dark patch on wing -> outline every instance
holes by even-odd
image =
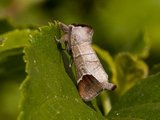
[[[96,97],[99,93],[99,92],[103,90],[103,87],[100,82],[98,82],[96,78],[91,75],[84,75],[82,79],[78,84],[78,88],[80,96],[81,96],[84,101],[89,101],[93,98]]]

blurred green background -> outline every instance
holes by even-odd
[[[149,69],[160,70],[158,66],[160,59],[160,32],[160,0],[66,0],[2,0],[0,2],[0,34],[8,32],[16,28],[20,29],[27,28],[34,29],[39,26],[46,25],[54,20],[58,20],[67,24],[76,23],[82,23],[87,24],[92,26],[95,32],[93,39],[93,43],[108,51],[112,55],[113,59],[118,53],[126,51],[131,53],[137,56],[145,61],[148,65]],[[0,120],[12,120],[16,119],[18,112],[18,108],[17,106],[19,101],[17,101],[20,96],[18,90],[20,84],[25,77],[24,69],[25,65],[22,61],[23,61],[22,55],[18,54],[17,57],[14,53],[14,58],[4,56],[6,55],[2,51],[0,54],[0,106]],[[18,67],[12,65],[12,68],[8,71],[7,67],[11,67],[8,63],[16,65],[17,64],[21,64],[19,69]],[[14,78],[7,77],[11,75]],[[13,72],[13,68],[15,70],[16,67],[16,71]],[[1,43],[1,37],[0,39],[0,45]]]
[[[0,0],[0,15],[1,23],[0,32],[2,33],[11,30],[15,27],[23,28],[27,27],[32,28],[39,26],[45,25],[49,22],[53,22],[53,20],[58,20],[67,24],[74,23],[82,23],[91,25],[95,31],[94,38],[93,42],[97,44],[104,49],[108,50],[113,56],[119,52],[124,51],[129,51],[135,54],[135,48],[139,50],[139,55],[144,58],[146,58],[146,60],[151,67],[154,64],[159,62],[160,54],[158,54],[160,41],[159,39],[160,37],[159,33],[160,27],[160,0],[120,0],[122,1],[114,0],[67,0],[69,1],[61,0]],[[150,50],[148,53],[148,48]],[[146,49],[146,51],[143,50]]]

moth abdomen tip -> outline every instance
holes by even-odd
[[[108,82],[104,82],[106,83],[103,83],[103,88],[107,90],[111,90],[111,91],[115,90],[117,86],[114,84]]]
[[[117,87],[114,83],[111,89],[112,91],[116,89]]]

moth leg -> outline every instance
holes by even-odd
[[[73,64],[73,57],[71,55],[69,62],[69,67],[71,68]]]
[[[54,36],[54,41],[55,39],[56,43],[60,43],[60,40],[56,37],[58,36]]]
[[[54,39],[57,45],[57,48],[61,50],[66,50],[66,48],[63,48],[62,45],[61,41],[56,37],[58,36],[54,36]]]
[[[65,48],[70,55],[71,53],[71,49],[69,43],[69,35],[68,34],[64,34],[61,38],[61,42],[64,43],[65,47]]]

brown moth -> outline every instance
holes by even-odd
[[[66,46],[68,50],[71,54],[73,58],[74,63],[76,68],[77,80],[78,90],[81,97],[84,101],[90,101],[100,93],[100,91],[107,89],[108,90],[114,90],[116,87],[117,86],[113,84],[108,82],[108,76],[104,70],[95,52],[92,48],[91,45],[93,33],[93,29],[90,27],[86,25],[78,24],[77,25],[75,24],[66,25],[60,22],[59,25],[64,34],[61,39],[61,43],[62,42],[66,43]]]

